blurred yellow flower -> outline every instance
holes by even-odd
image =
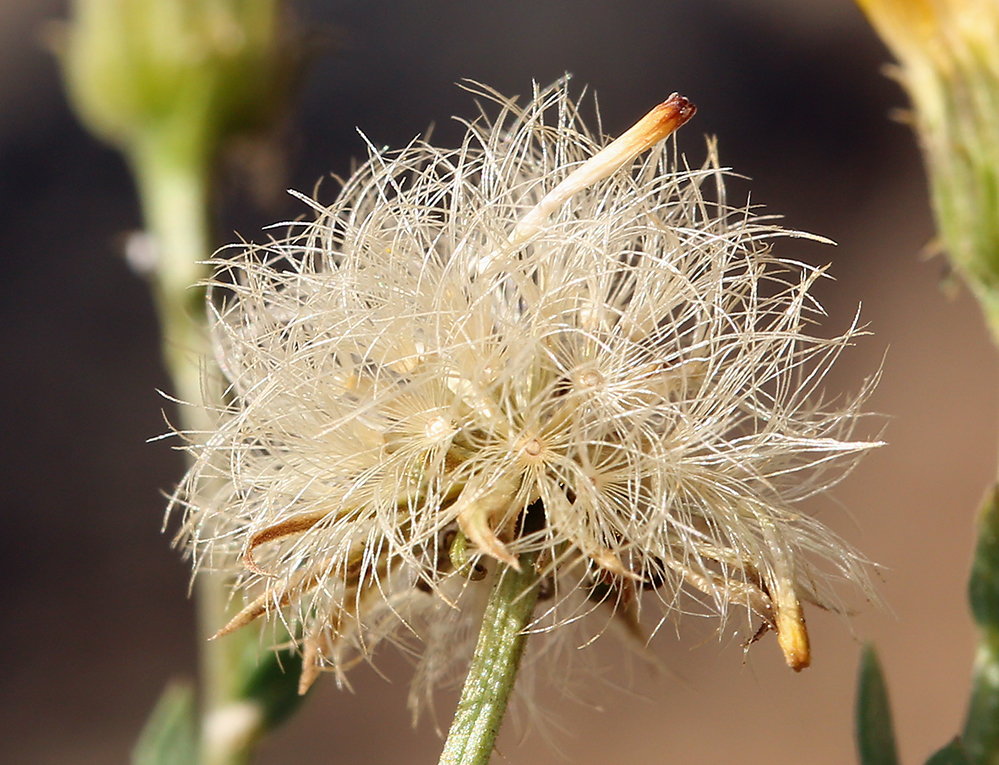
[[[928,171],[932,201],[942,243],[956,268],[962,273],[983,306],[995,338],[999,341],[999,3],[995,0],[857,0],[900,63],[897,75],[912,101],[912,123],[918,135]]]

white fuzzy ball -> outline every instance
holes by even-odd
[[[494,571],[532,552],[552,594],[538,608],[537,627],[557,627],[595,609],[617,614],[633,628],[651,603],[665,616],[693,609],[725,615],[736,604],[775,630],[791,666],[807,666],[808,644],[799,602],[836,603],[831,581],[845,578],[868,588],[863,558],[795,503],[832,486],[876,442],[853,436],[864,393],[846,402],[823,402],[818,386],[840,352],[859,333],[856,323],[832,339],[811,334],[821,310],[808,291],[823,271],[772,256],[771,240],[791,234],[745,208],[729,208],[713,145],[702,169],[680,169],[661,138],[689,116],[652,137],[610,143],[585,129],[563,83],[541,90],[523,108],[483,87],[471,87],[499,115],[470,122],[461,148],[446,151],[417,140],[398,153],[374,149],[329,208],[313,203],[315,222],[294,224],[288,239],[246,247],[222,261],[211,291],[217,359],[230,384],[214,432],[190,447],[196,461],[173,500],[185,508],[183,537],[196,566],[227,569],[250,603],[230,629],[266,613],[279,615],[304,645],[307,684],[322,666],[341,671],[386,638],[421,642],[426,651],[420,682],[430,688],[466,654]]]

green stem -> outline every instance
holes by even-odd
[[[161,326],[163,359],[173,380],[177,397],[193,406],[183,406],[180,413],[184,427],[203,428],[209,423],[202,409],[201,364],[208,347],[203,305],[199,297],[203,292],[195,286],[209,274],[202,262],[211,255],[209,215],[209,169],[206,161],[198,157],[181,157],[162,146],[163,141],[148,140],[131,153],[132,165],[137,181],[146,229],[152,240],[155,253],[154,266],[150,274],[156,306]]]
[[[155,136],[131,152],[132,165],[138,184],[146,228],[155,249],[155,265],[150,274],[161,329],[163,360],[172,379],[174,395],[183,403],[178,410],[182,429],[195,435],[212,429],[211,417],[203,405],[204,386],[210,384],[212,375],[205,375],[203,365],[211,353],[204,313],[204,289],[198,285],[210,275],[203,262],[212,255],[210,228],[210,161],[196,152],[172,151],[167,141],[156,140]],[[196,578],[196,586],[202,705],[201,765],[240,765],[245,762],[248,745],[259,733],[260,715],[252,709],[235,710],[245,678],[247,650],[254,637],[250,631],[217,641],[208,640],[227,620],[228,593],[224,577],[204,571]]]
[[[531,620],[538,595],[538,575],[535,569],[533,555],[525,555],[520,558],[521,571],[504,566],[498,571],[484,616],[478,640],[455,716],[440,759],[440,765],[487,765],[514,685],[527,637],[525,629]]]
[[[977,765],[996,765],[999,761],[999,487],[989,490],[978,516],[978,536],[968,591],[972,614],[979,630],[979,642],[975,661],[972,693],[962,738],[964,747],[971,761]]]

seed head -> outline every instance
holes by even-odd
[[[214,431],[190,447],[196,461],[172,501],[185,509],[182,539],[196,567],[228,570],[248,604],[222,634],[264,615],[280,617],[303,647],[305,688],[323,667],[342,673],[384,639],[421,647],[417,687],[430,689],[468,655],[493,574],[531,552],[545,581],[534,628],[553,633],[573,621],[597,635],[612,617],[637,635],[641,615],[654,604],[660,620],[687,611],[727,614],[736,605],[774,631],[790,665],[800,670],[810,659],[800,602],[834,605],[833,579],[867,583],[864,560],[796,503],[836,483],[874,442],[853,438],[860,399],[830,404],[818,392],[825,373],[859,328],[828,339],[810,333],[820,308],[808,291],[823,271],[772,256],[769,242],[789,233],[743,209],[729,208],[713,144],[702,169],[680,169],[663,139],[694,113],[687,99],[674,95],[614,142],[586,130],[563,82],[536,91],[525,108],[479,85],[468,88],[487,101],[457,150],[438,149],[420,140],[395,153],[374,149],[328,208],[308,200],[318,217],[265,246],[239,246],[235,257],[221,261],[211,291],[216,355],[230,386]]]

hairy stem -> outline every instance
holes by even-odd
[[[514,686],[527,637],[525,629],[531,620],[538,595],[539,577],[535,569],[533,555],[522,555],[519,560],[521,571],[502,565],[498,571],[484,616],[478,640],[455,716],[440,759],[440,765],[487,765]]]

